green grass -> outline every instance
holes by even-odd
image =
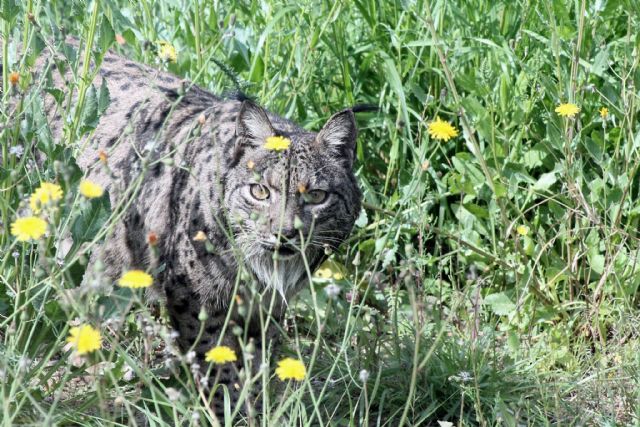
[[[283,330],[283,348],[265,356],[271,364],[288,355],[302,359],[310,373],[302,383],[282,383],[270,369],[251,386],[265,391],[265,416],[247,418],[232,401],[222,425],[438,425],[438,420],[456,425],[640,425],[638,303],[640,238],[638,86],[640,4],[634,0],[571,1],[252,1],[3,0],[0,18],[3,72],[0,117],[0,409],[3,425],[141,425],[207,425],[215,422],[208,408],[206,391],[199,388],[184,357],[174,356],[173,370],[162,363],[170,333],[162,316],[153,316],[140,293],[120,293],[110,287],[79,287],[91,251],[117,219],[122,207],[82,199],[76,190],[81,174],[73,160],[107,101],[91,83],[91,69],[77,66],[79,57],[98,59],[110,47],[135,60],[165,68],[217,93],[241,88],[271,110],[316,130],[331,113],[358,103],[378,104],[380,112],[361,114],[356,166],[366,205],[351,238],[326,266],[329,278],[319,278],[291,304]],[[39,100],[40,81],[32,79],[29,68],[42,49],[55,49],[67,59],[76,77],[62,97],[66,122],[63,139],[52,140]],[[47,238],[33,244],[15,242],[9,224],[28,212],[28,197],[43,180],[61,183],[66,196],[48,218],[53,226]],[[88,322],[100,328],[105,341],[101,350],[79,360],[64,345],[73,322]],[[437,116],[452,123],[461,133],[447,142],[429,137],[428,126]],[[176,64],[157,60],[156,41],[168,40],[179,51]],[[554,110],[562,102],[576,103],[582,110],[574,119],[560,117]],[[57,42],[66,34],[80,38],[83,47],[73,56]],[[58,244],[71,234],[76,242],[67,256],[58,255]],[[327,285],[338,285],[341,293],[333,300],[324,291]],[[44,162],[34,162],[35,148],[46,155]],[[11,72],[19,72],[19,84],[10,83]],[[124,37],[125,45],[115,43],[115,34]]]

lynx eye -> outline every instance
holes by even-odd
[[[327,192],[323,190],[311,190],[311,191],[304,193],[303,197],[305,201],[305,202],[313,204],[319,204],[325,201],[327,197]]]
[[[264,200],[268,199],[270,194],[268,189],[266,186],[259,184],[251,184],[250,187],[250,192],[253,197],[258,200]]]

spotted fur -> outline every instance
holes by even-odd
[[[132,61],[112,53],[107,53],[93,82],[98,88],[105,80],[112,100],[92,136],[81,144],[78,162],[89,178],[107,188],[114,209],[125,205],[123,218],[93,257],[102,259],[107,279],[114,281],[127,269],[142,269],[153,273],[157,289],[162,292],[173,325],[179,334],[178,341],[183,350],[194,348],[201,365],[206,350],[221,342],[240,351],[238,339],[228,331],[220,333],[231,307],[231,324],[244,328],[246,340],[252,340],[257,349],[261,348],[261,317],[268,320],[265,307],[271,306],[270,319],[278,321],[288,299],[306,285],[308,276],[304,259],[312,272],[323,260],[327,249],[335,249],[349,234],[360,209],[361,196],[352,169],[357,131],[353,111],[345,110],[331,117],[318,134],[311,132],[263,109],[251,101],[222,98],[172,75]],[[47,98],[45,103],[54,133],[60,135],[64,127],[53,98]],[[263,148],[267,137],[278,135],[290,139],[291,146],[281,153]],[[269,198],[261,201],[252,196],[251,184],[268,188]],[[70,75],[61,75],[57,70],[52,72],[51,83],[63,88]],[[326,199],[320,203],[310,203],[308,197],[315,190],[326,191]],[[208,314],[202,337],[196,342],[201,323],[198,319],[201,309]],[[228,369],[222,380],[236,381],[234,370]],[[147,239],[151,233],[157,235],[157,246],[151,247]],[[107,154],[108,167],[97,160],[101,151]],[[94,271],[90,266],[85,280],[90,280]],[[236,287],[240,298],[233,298]],[[48,60],[42,58],[41,69]]]

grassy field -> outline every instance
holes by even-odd
[[[638,120],[640,76],[640,3],[634,0],[500,0],[219,1],[215,0],[1,0],[2,100],[0,111],[0,412],[3,425],[142,425],[405,426],[640,425],[640,341],[639,337],[640,235],[640,127]],[[79,58],[91,56],[97,62],[109,47],[135,60],[175,73],[217,93],[241,89],[273,111],[315,130],[335,111],[360,103],[377,105],[380,112],[360,114],[357,171],[366,204],[351,238],[315,275],[311,286],[292,302],[282,331],[284,347],[264,361],[271,366],[254,386],[265,392],[264,417],[250,417],[229,401],[225,419],[216,420],[207,405],[208,396],[191,373],[189,358],[172,353],[166,319],[151,314],[142,292],[122,292],[111,286],[79,286],[90,253],[116,219],[104,198],[89,200],[79,195],[78,142],[90,135],[110,96],[91,84],[91,74],[78,65]],[[66,108],[64,139],[53,140],[39,98],[47,83],[33,79],[29,69],[43,49],[55,49],[76,73],[67,93],[51,91]],[[29,197],[44,182],[59,182],[65,194],[47,214],[48,234],[33,242],[18,242],[9,225],[29,213]],[[79,357],[65,342],[72,326],[91,323],[102,335],[101,349]],[[279,380],[272,365],[287,355],[302,360],[308,371],[303,382]],[[458,130],[449,140],[439,139],[432,124],[439,118]],[[159,59],[159,41],[169,42],[177,51],[176,62]],[[82,47],[76,52],[60,47],[65,34],[79,37]],[[62,257],[61,242],[72,235],[72,249]],[[45,154],[44,162],[35,163],[34,148]],[[580,111],[566,114],[562,104],[575,105]]]

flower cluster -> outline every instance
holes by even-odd
[[[43,182],[34,192],[30,197],[30,207],[33,213],[36,214],[40,213],[42,209],[53,205],[63,198],[63,189],[57,184],[47,182]]]
[[[306,369],[302,361],[291,358],[285,358],[279,362],[275,372],[279,379],[283,381],[291,379],[298,381],[302,381],[306,376]],[[205,355],[205,361],[219,365],[238,361],[235,351],[230,347],[222,345],[211,348]]]
[[[46,220],[39,216],[49,209],[55,208],[62,199],[64,195],[63,189],[59,184],[48,182],[42,182],[38,188],[29,196],[29,206],[33,215],[17,218],[11,225],[11,234],[15,237],[17,241],[23,242],[41,239],[46,233],[48,228],[48,224]],[[99,185],[89,180],[83,180],[80,184],[78,189],[81,195],[87,198],[94,198],[101,197],[104,192],[103,188]]]

